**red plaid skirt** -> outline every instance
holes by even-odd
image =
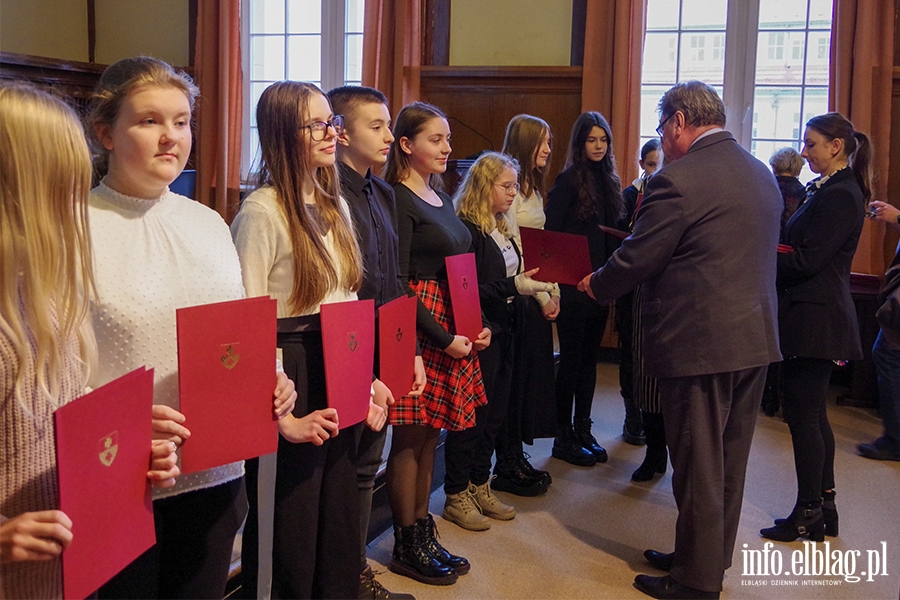
[[[423,425],[455,431],[466,429],[475,426],[475,408],[487,403],[479,362],[474,348],[469,356],[459,359],[454,359],[421,334],[417,333],[428,383],[420,397],[404,396],[396,400],[390,411],[390,424],[395,425]],[[446,330],[451,332],[455,330],[449,299],[449,290],[446,282],[429,280],[409,283],[417,296]]]

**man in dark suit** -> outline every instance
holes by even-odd
[[[578,288],[605,304],[643,283],[642,319],[646,374],[657,378],[673,468],[673,489],[679,511],[674,553],[644,552],[651,564],[671,572],[666,577],[636,576],[635,587],[656,598],[719,598],[725,570],[730,566],[741,509],[746,466],[768,364],[781,360],[777,331],[776,257],[782,201],[775,179],[765,165],[745,151],[726,130],[724,105],[714,90],[704,83],[693,81],[676,85],[664,94],[659,104],[661,138],[666,165],[649,180],[633,232],[603,267],[583,280]]]

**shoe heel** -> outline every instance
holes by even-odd
[[[808,540],[815,542],[824,542],[825,537],[825,533],[824,522],[813,531],[808,531]]]

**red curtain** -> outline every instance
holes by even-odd
[[[608,119],[612,130],[619,174],[626,185],[639,175],[637,160],[640,148],[639,140],[642,60],[647,7],[647,0],[589,0],[587,4],[582,92],[582,111],[599,111]]]
[[[829,97],[829,109],[840,112],[853,122],[855,129],[866,133],[872,140],[875,175],[873,190],[873,199],[887,200],[887,182],[889,163],[894,25],[894,3],[885,1],[857,0],[835,0],[833,8]],[[893,248],[884,248],[884,225],[866,220],[852,267],[855,272],[883,275],[885,268],[885,254],[893,255]]]
[[[403,105],[419,99],[420,87],[420,70],[423,56],[422,3],[417,0],[366,0],[365,7],[362,84],[378,89],[388,96],[390,112],[395,115]]]
[[[197,107],[197,125],[195,145],[197,172],[196,199],[219,212],[227,222],[231,221],[239,206],[241,155],[241,135],[243,108],[240,38],[240,0],[199,0],[196,40],[195,74],[201,93]]]

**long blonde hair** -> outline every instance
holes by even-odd
[[[481,155],[468,170],[453,199],[456,210],[459,217],[477,226],[484,235],[488,235],[496,228],[507,238],[512,237],[511,228],[505,214],[492,212],[494,184],[505,170],[511,168],[519,175],[519,163],[508,155],[495,152],[488,152]]]
[[[71,108],[44,92],[23,84],[1,84],[0,92],[0,259],[0,334],[9,339],[18,357],[14,395],[20,401],[33,346],[37,348],[34,370],[40,390],[55,405],[59,400],[64,364],[82,364],[86,378],[96,352],[88,314],[90,293],[94,291],[89,240],[87,202],[91,181],[91,160],[81,123]],[[78,356],[70,356],[73,336],[78,338]]]
[[[257,103],[257,119],[261,156],[254,178],[259,186],[269,184],[274,187],[279,204],[287,223],[292,242],[295,274],[290,301],[291,308],[301,314],[320,303],[330,290],[340,287],[354,291],[360,288],[363,273],[362,258],[349,216],[340,207],[340,182],[336,166],[313,168],[310,163],[308,144],[298,141],[298,134],[309,111],[310,98],[315,94],[324,94],[317,86],[305,82],[283,81],[267,86]],[[313,180],[318,218],[302,197],[303,184],[310,176]],[[344,273],[340,277],[322,237],[330,230],[334,232],[336,255]]]

